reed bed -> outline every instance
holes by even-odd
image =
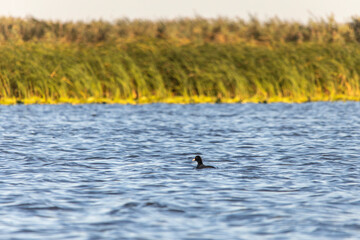
[[[354,17],[347,23],[337,23],[333,18],[310,20],[306,23],[283,21],[275,17],[263,22],[252,16],[249,20],[220,18],[206,19],[199,17],[157,21],[120,19],[116,21],[68,22],[43,21],[32,18],[23,19],[3,17],[0,22],[0,103],[6,104],[19,103],[141,103],[158,102],[181,103],[214,102],[298,102],[324,100],[360,100],[359,84],[360,62],[360,18]]]
[[[53,43],[35,42],[9,43],[0,45],[0,103],[60,103],[64,102],[77,103],[140,103],[159,102],[182,103],[211,102],[298,102],[324,100],[360,100],[359,76],[360,70],[360,46],[355,43],[329,43],[325,44],[315,43],[264,45],[255,45],[244,43],[220,44],[216,43],[190,44],[174,44],[165,40],[146,40],[135,42],[116,44],[104,43],[99,45],[72,43]]]

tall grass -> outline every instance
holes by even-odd
[[[9,103],[14,101],[41,102],[144,102],[164,101],[173,102],[178,98],[183,102],[226,101],[299,101],[315,100],[360,99],[359,75],[360,71],[360,46],[356,43],[323,43],[286,43],[270,45],[256,45],[240,43],[223,44],[213,43],[204,43],[174,44],[166,40],[149,40],[118,44],[104,43],[99,45],[72,43],[46,43],[42,42],[8,43],[0,46],[0,101]]]
[[[0,19],[0,103],[9,103],[25,101],[29,103],[40,102],[153,102],[158,101],[175,102],[264,101],[293,101],[353,99],[360,100],[359,84],[360,60],[360,18],[354,17],[347,23],[338,23],[332,18],[311,20],[303,23],[272,18],[263,23],[253,16],[248,20],[223,18],[207,19],[199,17],[157,21],[120,19],[116,21],[68,22],[43,21],[32,18],[23,19],[4,17]]]

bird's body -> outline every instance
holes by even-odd
[[[196,168],[197,169],[211,168],[215,168],[216,167],[210,166],[209,166],[202,164],[198,164]]]
[[[196,161],[198,163],[196,167],[196,169],[212,168],[214,168],[216,167],[204,165],[200,156],[196,156],[192,161]]]

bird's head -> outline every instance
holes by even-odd
[[[202,158],[200,156],[196,156],[192,161],[195,161],[199,163],[197,164],[202,164]]]

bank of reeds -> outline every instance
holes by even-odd
[[[222,44],[214,43],[197,44],[193,43],[177,45],[165,40],[148,40],[119,44],[104,43],[99,45],[71,43],[38,43],[33,42],[23,43],[11,43],[0,45],[0,102],[5,103],[23,102],[27,103],[44,102],[50,103],[63,102],[118,102],[122,103],[169,102],[264,102],[280,101],[301,102],[312,100],[360,100],[360,46],[356,43],[305,43],[301,44],[291,43],[271,45],[256,45],[241,43]]]
[[[311,20],[307,23],[284,21],[274,17],[263,23],[253,16],[249,20],[220,18],[206,19],[200,17],[158,21],[121,19],[113,22],[100,21],[84,22],[67,22],[43,21],[30,18],[24,19],[4,17],[0,19],[0,103],[49,103],[68,102],[72,103],[107,102],[132,103],[161,102],[266,102],[278,101],[301,102],[312,100],[360,100],[359,80],[360,68],[360,18],[353,17],[349,23],[337,23],[334,18]]]

